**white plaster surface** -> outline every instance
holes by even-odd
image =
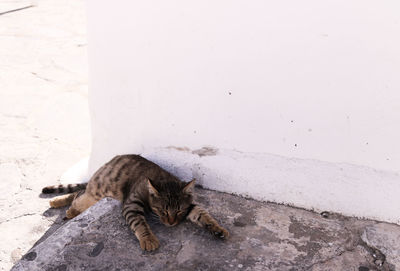
[[[216,154],[198,156],[199,151],[179,150],[172,147],[146,150],[142,155],[159,164],[184,180],[197,179],[199,184],[210,189],[248,196],[259,200],[270,201],[292,205],[321,212],[326,210],[339,212],[343,214],[388,221],[400,224],[400,217],[397,212],[400,201],[398,194],[400,188],[399,174],[381,171],[366,167],[362,167],[344,163],[336,164],[312,160],[289,158],[270,154],[242,153],[237,151],[221,150],[214,150]],[[204,148],[199,153],[206,153],[211,150]],[[383,182],[385,186],[377,184]]]
[[[91,173],[114,155],[121,153],[145,153],[154,160],[162,159],[163,163],[191,171],[201,177],[199,181],[209,188],[246,195],[260,199],[288,203],[308,208],[323,209],[399,223],[400,216],[392,209],[399,205],[400,179],[400,149],[398,145],[400,116],[400,49],[400,17],[398,1],[296,1],[255,1],[223,0],[120,1],[118,5],[106,0],[88,0],[90,88],[89,96],[92,121],[92,154],[88,165]],[[207,145],[219,150],[219,155],[196,158],[165,152],[149,152],[152,148],[169,146],[186,147],[193,151]],[[195,171],[197,160],[201,161],[199,170]]]
[[[60,178],[60,183],[63,184],[84,183],[88,182],[89,181],[91,176],[88,172],[88,167],[89,157],[85,157],[80,160],[72,166],[65,171]]]

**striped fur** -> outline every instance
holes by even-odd
[[[86,189],[87,183],[82,183],[84,184],[75,184],[61,185],[47,186],[42,189],[42,193],[44,194],[63,193],[72,193],[77,191]]]
[[[122,202],[122,214],[125,218],[128,225],[132,230],[139,241],[140,247],[144,250],[151,251],[159,248],[159,241],[150,228],[146,221],[145,215],[149,212],[154,212],[165,226],[174,226],[186,219],[208,230],[215,236],[221,239],[226,239],[229,235],[228,231],[222,227],[203,209],[193,202],[194,180],[188,183],[183,182],[157,165],[138,155],[121,155],[115,157],[103,166],[95,173],[87,184],[79,184],[64,186],[48,186],[43,189],[43,193],[60,193],[65,192],[74,194],[61,196],[50,201],[51,206],[57,208],[71,203],[71,207],[67,211],[66,218],[73,218],[104,197],[112,197]]]

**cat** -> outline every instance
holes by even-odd
[[[145,213],[154,212],[165,226],[174,226],[186,219],[206,229],[221,240],[229,238],[229,232],[218,224],[206,211],[193,202],[195,179],[187,183],[181,181],[176,177],[152,162],[138,155],[118,155],[97,170],[88,183],[52,186],[44,187],[41,192],[45,194],[54,193],[71,193],[54,198],[50,202],[50,207],[57,208],[72,204],[66,213],[66,218],[70,219],[78,215],[104,197],[109,197],[122,201],[122,213],[138,240],[142,249],[148,251],[153,251],[159,247],[159,242],[147,223],[145,217]]]

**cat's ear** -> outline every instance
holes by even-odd
[[[184,187],[182,191],[187,194],[192,194],[195,186],[195,181],[196,181],[194,178],[193,180],[187,183]]]
[[[153,185],[150,179],[148,177],[147,179],[147,183],[149,191],[150,194],[156,196],[160,195],[159,194],[159,193],[155,187]]]

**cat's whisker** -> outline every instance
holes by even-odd
[[[159,216],[151,216],[151,221],[157,223],[158,224],[162,224]]]

